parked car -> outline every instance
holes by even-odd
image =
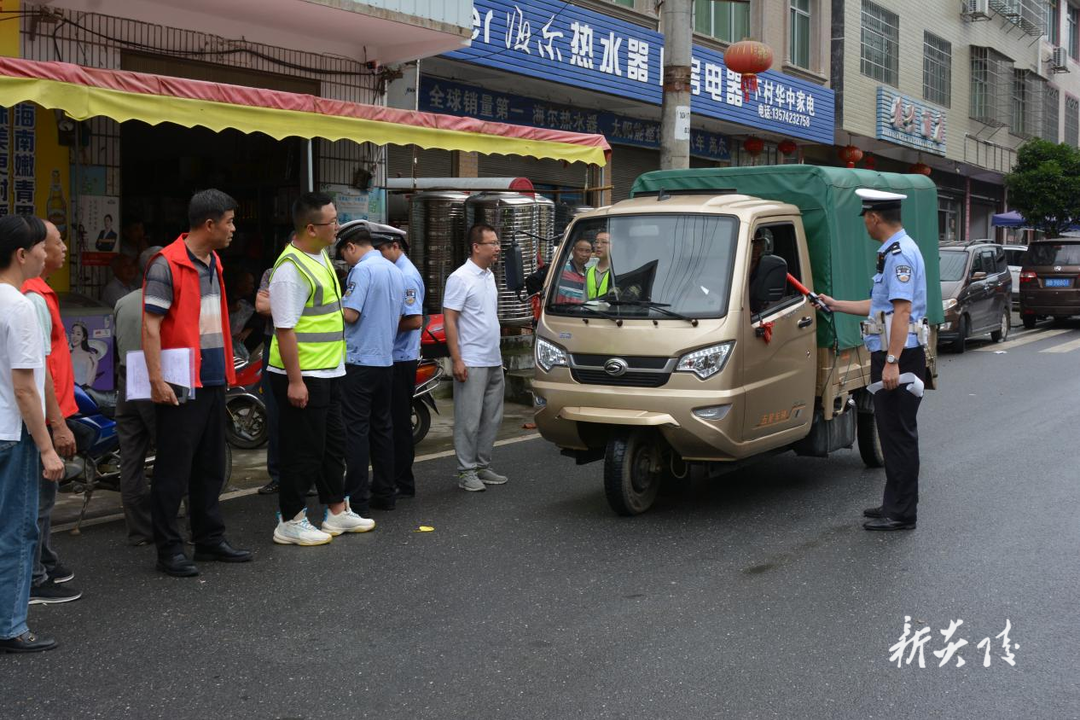
[[[1020,275],[1022,268],[1022,258],[1027,249],[1027,245],[1003,245],[1004,250],[1012,281],[1012,304],[1014,308],[1019,308],[1020,279]]]
[[[1058,238],[1032,243],[1024,255],[1020,277],[1020,313],[1025,328],[1033,328],[1039,318],[1051,316],[1059,320],[1080,314],[1080,238]]]
[[[1010,329],[1012,280],[1003,247],[992,243],[977,242],[964,245],[946,245],[939,249],[940,272],[944,322],[939,329],[939,342],[958,354],[965,351],[967,338],[989,333],[992,340],[998,342],[1006,340]]]

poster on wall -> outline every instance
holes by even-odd
[[[112,390],[114,386],[114,356],[112,334],[112,314],[108,313],[78,312],[62,312],[62,317],[71,351],[75,383],[103,391]]]
[[[385,222],[384,201],[384,192],[381,188],[368,191],[362,191],[350,186],[342,184],[323,184],[320,189],[332,197],[338,214],[339,223],[343,224],[352,220],[363,219],[381,223]]]
[[[115,196],[87,195],[78,197],[78,221],[77,234],[81,263],[85,266],[108,266],[120,249],[120,240],[118,227],[119,209],[119,198]]]

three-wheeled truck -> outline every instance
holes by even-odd
[[[868,298],[880,247],[866,234],[857,187],[903,192],[902,223],[922,249],[926,265],[928,301],[927,387],[936,381],[936,327],[942,320],[937,245],[937,194],[933,181],[923,176],[801,165],[649,172],[636,180],[630,199],[575,217],[548,276],[535,341],[535,420],[541,435],[581,464],[603,459],[605,495],[619,515],[641,514],[653,504],[662,483],[686,477],[695,465],[715,471],[767,454],[788,450],[817,458],[856,445],[868,467],[883,465],[870,396],[870,356],[863,346],[859,318],[823,312],[813,305],[814,291],[842,299]],[[609,248],[589,283],[576,282],[582,268],[571,264],[573,248],[582,238]],[[593,298],[588,288],[600,286],[606,292]]]

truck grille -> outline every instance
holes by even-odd
[[[580,383],[613,386],[636,387],[654,388],[663,386],[669,379],[671,373],[640,372],[628,371],[621,376],[616,377],[609,375],[605,370],[572,368],[571,375],[574,380]]]

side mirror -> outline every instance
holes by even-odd
[[[976,271],[972,273],[970,280],[977,281],[985,279],[987,277],[987,273],[983,271]]]
[[[521,249],[516,240],[512,240],[509,245],[503,249],[503,256],[502,260],[504,269],[504,276],[506,288],[513,292],[517,292],[524,288],[525,282],[523,261]]]

